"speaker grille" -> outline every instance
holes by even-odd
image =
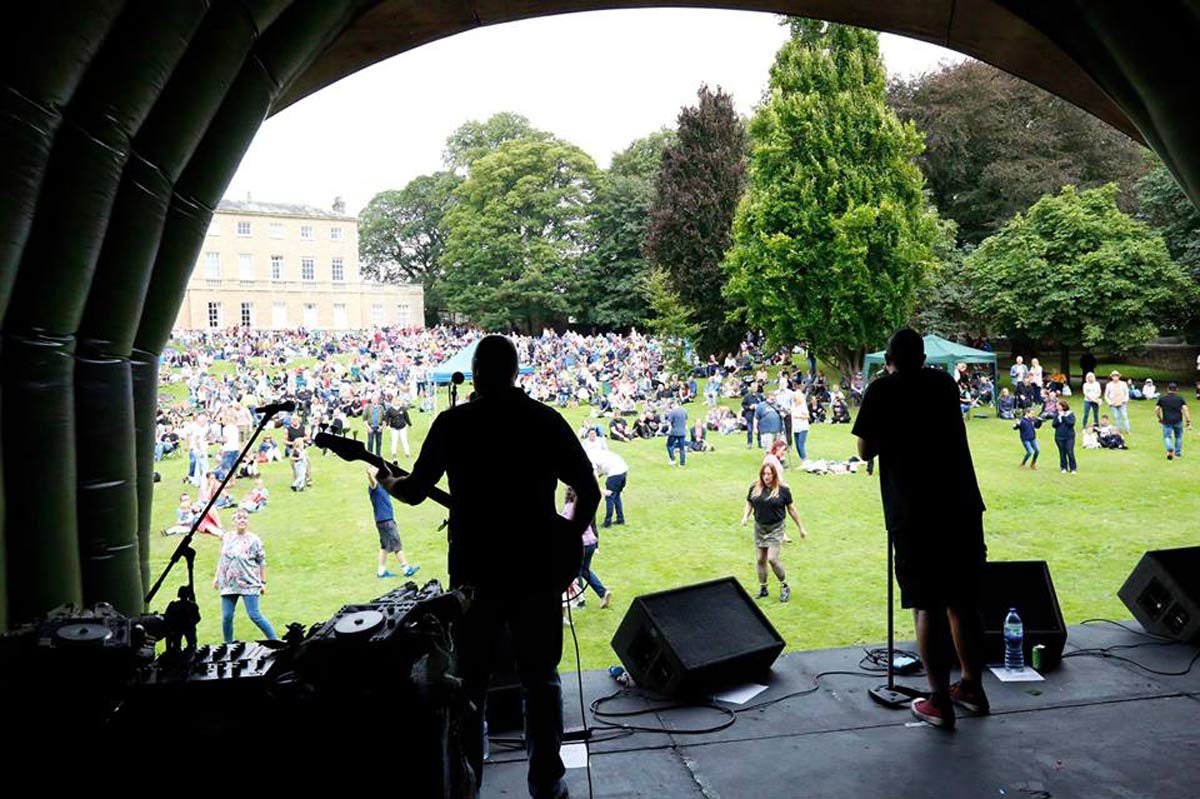
[[[770,628],[759,624],[747,624],[745,597],[731,580],[705,584],[644,598],[646,612],[673,648],[685,668],[693,668],[768,648],[777,643],[778,639]]]

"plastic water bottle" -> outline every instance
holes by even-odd
[[[1023,645],[1023,623],[1015,608],[1010,608],[1004,623],[1003,632],[1005,647],[1004,664],[1007,671],[1020,671],[1024,668]]]

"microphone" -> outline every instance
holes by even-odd
[[[455,385],[460,385],[464,382],[465,378],[464,374],[460,371],[457,371],[452,374],[451,378],[451,382]]]
[[[269,417],[282,411],[290,413],[295,411],[296,403],[291,400],[275,403],[259,407],[256,411],[266,417]]]

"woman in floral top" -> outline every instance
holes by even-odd
[[[220,593],[222,601],[222,630],[225,643],[233,641],[233,615],[239,596],[243,600],[248,616],[259,628],[267,639],[275,640],[277,636],[269,621],[259,611],[259,598],[266,590],[265,552],[261,539],[247,530],[249,515],[245,510],[239,509],[234,514],[235,532],[225,535],[213,585]]]

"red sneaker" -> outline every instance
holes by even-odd
[[[955,715],[952,704],[948,699],[940,703],[931,698],[918,698],[913,701],[911,707],[912,712],[915,717],[933,726],[949,730],[955,729]]]
[[[949,695],[952,702],[974,713],[981,714],[986,714],[990,712],[990,704],[987,697],[980,684],[965,683],[960,681],[952,684],[949,690]]]

